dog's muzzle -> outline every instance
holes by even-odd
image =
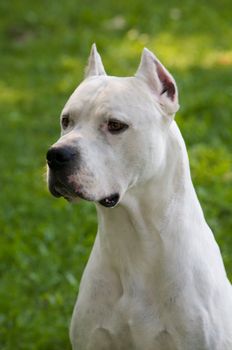
[[[72,201],[73,199],[78,197],[87,200],[91,201],[96,199],[87,196],[82,186],[76,184],[75,188],[71,185],[67,179],[74,169],[78,169],[78,165],[80,162],[80,157],[78,154],[77,150],[71,147],[57,147],[53,146],[48,150],[47,155],[47,163],[49,167],[50,171],[48,182],[50,191],[55,197],[59,197],[63,196],[66,200]],[[103,206],[109,208],[113,208],[119,201],[120,197],[119,193],[115,193],[96,201]]]
[[[77,196],[76,190],[73,189],[68,182],[67,178],[73,171],[77,166],[79,162],[79,157],[77,151],[72,147],[67,146],[65,147],[58,147],[52,146],[48,151],[46,156],[48,165],[50,170],[48,182],[50,192],[56,197],[62,196],[67,199]]]

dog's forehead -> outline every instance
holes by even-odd
[[[142,105],[144,106],[148,96],[145,85],[135,77],[125,77],[127,78],[119,77],[101,76],[99,77],[92,77],[85,80],[80,84],[70,97],[65,106],[63,113],[71,112],[79,114],[86,113],[91,110],[95,110],[101,106],[106,109],[115,111],[122,108],[126,113],[127,108],[131,110],[132,106],[136,107],[141,106],[141,99],[144,100]]]

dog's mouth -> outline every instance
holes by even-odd
[[[99,203],[103,206],[108,208],[112,208],[116,206],[119,201],[120,196],[119,195],[118,193],[115,193],[111,195],[100,200]]]
[[[58,179],[55,179],[51,177],[49,179],[49,189],[52,195],[58,198],[60,197],[64,197],[67,200],[71,202],[78,198],[78,197],[82,199],[89,200],[91,200],[91,198],[88,198],[84,193],[82,190],[81,186],[79,186],[78,190],[69,185],[65,182]]]
[[[81,199],[89,201],[93,201],[93,198],[91,198],[85,194],[85,193],[80,190],[81,191],[75,191],[70,188],[63,185],[57,184],[51,187],[50,188],[50,192],[56,197],[62,197],[68,201],[71,202],[75,202],[79,199]]]
[[[120,197],[119,193],[114,193],[110,195],[99,200],[88,195],[84,191],[81,186],[78,190],[72,188],[72,186],[67,186],[67,184],[64,185],[62,182],[58,181],[54,182],[50,182],[49,185],[49,189],[52,195],[58,198],[61,197],[65,198],[67,201],[72,202],[76,202],[76,200],[81,199],[89,201],[93,201],[98,203],[107,208],[112,208],[116,206],[118,204]]]

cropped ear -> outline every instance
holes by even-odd
[[[161,107],[165,114],[172,116],[176,113],[179,108],[177,87],[174,79],[170,73],[166,69],[152,52],[145,48],[144,49],[142,55],[140,64],[135,76],[145,81],[151,90],[156,96]]]
[[[95,42],[92,46],[88,62],[88,65],[85,72],[85,78],[92,76],[102,75],[106,75],[106,73],[100,56],[97,50]]]

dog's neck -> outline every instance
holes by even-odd
[[[186,243],[191,245],[191,238],[186,237],[190,234],[185,224],[191,222],[192,217],[195,224],[205,225],[204,217],[192,184],[189,168],[188,158],[184,143],[176,125],[174,121],[168,136],[166,152],[166,163],[161,173],[144,184],[130,189],[126,194],[120,204],[116,207],[112,209],[98,207],[99,230],[98,237],[98,242],[104,256],[108,256],[110,262],[114,268],[123,274],[122,270],[131,270],[126,272],[132,275],[134,270],[136,276],[141,269],[149,272],[149,266],[153,271],[156,265],[160,271],[160,263],[175,253],[175,243],[178,242],[178,247],[186,248]],[[195,238],[199,234],[196,231]]]

